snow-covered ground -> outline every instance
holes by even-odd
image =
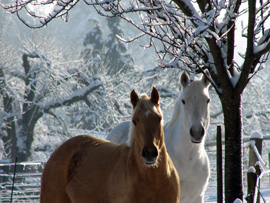
[[[207,152],[209,156],[210,160],[211,170],[211,175],[209,183],[207,190],[205,194],[205,203],[217,203],[217,188],[216,165],[216,150],[215,146],[210,146],[212,147],[207,147]],[[32,188],[33,192],[33,199],[26,197],[25,193],[21,193],[21,196],[25,196],[25,200],[19,200],[15,198],[19,196],[14,195],[13,202],[39,202],[38,195],[38,190],[40,186],[40,177],[41,173],[33,173],[29,172],[28,174],[24,174],[26,178],[25,177],[25,182],[21,183],[15,184],[15,188],[18,190],[19,187],[24,187],[28,184]],[[269,174],[264,174],[266,175],[262,178],[260,192],[262,196],[261,203],[270,203],[270,179]],[[243,182],[244,186],[244,198],[247,194],[246,183],[246,177],[247,167],[246,165],[248,157],[248,144],[244,144],[243,157],[244,168],[243,172],[244,172],[243,178],[244,178]],[[0,202],[6,202],[10,198],[10,194],[5,191],[6,188],[8,188],[7,184],[0,183],[1,190],[0,193]],[[35,163],[33,162],[29,163],[21,164],[24,169],[28,167],[34,167],[38,171],[42,171],[41,167],[44,166],[37,161]],[[106,135],[103,133],[92,133],[91,134],[97,137],[106,138]],[[269,166],[267,163],[267,150],[265,153],[263,150],[263,155],[262,157],[264,162]],[[264,143],[264,149],[268,149],[270,145],[270,140],[266,140]],[[1,201],[1,196],[7,196],[7,199],[3,201]],[[84,133],[89,133],[86,131],[81,131],[77,133],[83,134]],[[13,174],[11,170],[10,177],[11,181]],[[0,163],[0,169],[2,166]]]
[[[270,144],[270,140],[264,140],[263,143],[262,158],[261,162],[264,162],[264,174],[262,178],[261,177],[260,187],[260,191],[261,197],[260,202],[263,203],[270,203],[270,179],[269,168],[270,166],[268,162],[267,163]],[[217,186],[216,165],[216,149],[215,145],[210,147],[206,147],[207,152],[209,156],[211,169],[211,174],[208,187],[206,192],[205,195],[205,202],[210,203],[218,202],[217,201]],[[249,141],[244,143],[243,148],[243,173],[244,199],[247,195],[247,173],[248,169],[249,151],[250,142]],[[247,138],[243,139],[247,141]],[[224,161],[223,159],[223,163],[224,165]],[[223,179],[223,183],[224,185],[224,181]],[[223,191],[224,193],[224,189],[223,187]],[[223,197],[224,199],[224,195],[223,193]],[[246,202],[245,200],[242,202]],[[224,145],[223,148],[224,150]]]

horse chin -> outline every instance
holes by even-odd
[[[150,160],[144,159],[145,166],[147,167],[154,168],[158,166],[157,159],[158,158],[154,158]]]
[[[191,138],[191,142],[195,144],[200,144],[202,141],[202,139],[196,139],[192,137]]]

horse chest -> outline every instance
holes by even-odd
[[[168,147],[168,151],[179,174],[180,178],[181,181],[187,179],[194,179],[194,181],[198,181],[199,180],[203,178],[201,177],[208,177],[209,173],[209,164],[208,157],[204,149],[200,149],[199,146],[192,147],[187,144],[181,144],[184,142],[180,140],[173,140],[170,147]],[[178,143],[178,145],[176,144],[174,143]]]
[[[178,191],[174,191],[174,188],[170,188],[170,186],[165,184],[157,183],[156,184],[150,183],[151,187],[149,187],[149,183],[139,183],[141,184],[136,184],[136,187],[134,184],[134,188],[133,193],[130,200],[127,202],[134,202],[138,203],[143,202],[141,203],[148,202],[162,203],[167,202],[176,202],[177,192]]]

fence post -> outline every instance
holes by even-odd
[[[257,180],[257,176],[255,168],[252,166],[248,169],[247,176],[247,182],[248,186],[247,197],[246,196],[247,203],[254,203],[254,198],[255,188]]]
[[[256,171],[256,176],[255,185],[251,187],[253,187],[253,192],[255,193],[255,190],[259,188],[255,188],[256,184],[257,181],[259,181],[261,180],[257,180],[258,175],[259,176],[261,172],[259,167],[257,164],[255,167],[255,165],[258,160],[257,156],[252,147],[250,147],[249,154],[249,167],[254,166],[254,167]],[[260,155],[262,154],[262,145],[263,137],[260,133],[256,132],[253,132],[251,136],[250,141],[255,141],[255,145]],[[255,202],[260,203],[260,198],[259,193],[257,197],[254,197],[258,200]],[[260,186],[260,182],[258,184],[258,186]],[[248,194],[250,194],[250,190],[248,192]],[[251,189],[252,191],[252,188],[250,188]],[[247,187],[249,188],[249,186]]]
[[[268,154],[268,159],[269,167],[270,169],[270,151]],[[270,175],[269,177],[269,185],[270,183]]]
[[[217,149],[217,203],[222,203],[223,201],[223,181],[222,164],[222,135],[221,126],[217,126],[217,137],[216,135],[217,146],[216,151]]]

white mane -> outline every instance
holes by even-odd
[[[168,127],[172,127],[175,123],[179,116],[180,112],[180,104],[181,100],[182,99],[178,98],[175,105],[173,110],[173,114],[171,119],[168,123],[168,125],[167,123]]]

